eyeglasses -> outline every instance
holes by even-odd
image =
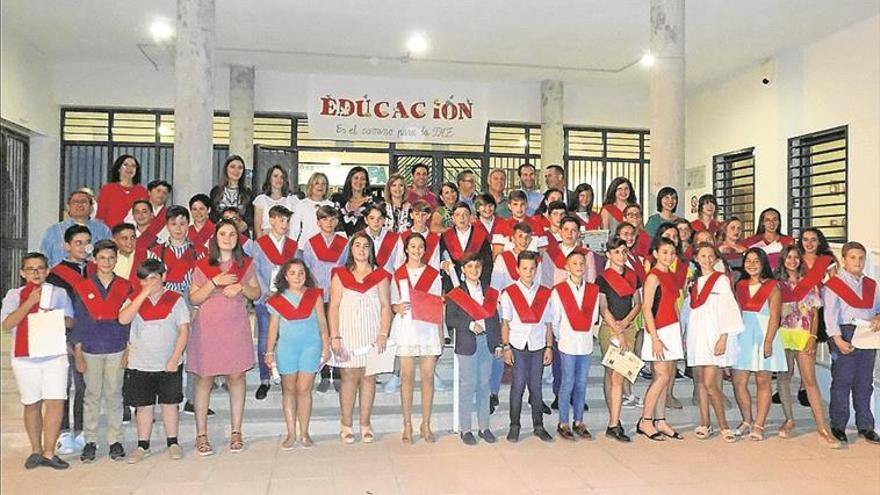
[[[38,267],[33,267],[23,268],[22,271],[26,273],[31,274],[41,272],[43,272],[47,270],[47,266],[42,266]]]

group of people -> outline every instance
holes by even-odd
[[[204,457],[215,452],[207,433],[211,394],[219,376],[228,391],[231,429],[229,452],[242,452],[247,370],[259,366],[260,382],[254,397],[263,400],[279,379],[287,434],[280,448],[313,447],[309,426],[315,376],[322,376],[318,391],[338,386],[341,442],[372,442],[371,413],[377,377],[365,373],[369,353],[396,353],[402,416],[402,442],[414,442],[412,411],[416,367],[420,376],[421,420],[417,434],[427,443],[435,440],[431,422],[436,365],[446,342],[451,340],[459,367],[460,438],[467,445],[496,441],[488,419],[497,406],[505,367],[510,373],[508,441],[519,441],[523,398],[527,389],[534,435],[546,442],[554,438],[544,425],[543,369],[552,365],[554,407],[559,409],[556,435],[568,441],[593,437],[584,422],[586,384],[596,338],[602,354],[633,351],[650,366],[650,382],[642,402],[622,374],[605,367],[603,391],[608,410],[606,436],[625,443],[632,440],[620,421],[621,407],[643,407],[635,431],[654,441],[683,438],[665,418],[679,361],[692,369],[701,418],[694,437],[706,440],[716,433],[709,416],[714,409],[718,434],[725,441],[764,439],[774,374],[786,417],[778,435],[788,438],[794,429],[789,381],[796,361],[822,443],[837,449],[845,441],[852,397],[859,436],[880,444],[869,405],[875,351],[850,345],[857,326],[880,332],[880,298],[875,281],[864,275],[865,247],[848,241],[836,260],[820,230],[806,228],[797,240],[782,234],[780,213],[771,207],[761,213],[754,237],[745,239],[740,218],[717,218],[717,203],[712,195],[700,197],[698,218],[690,223],[677,215],[678,193],[668,186],[657,192],[656,211],[646,222],[631,182],[622,176],[611,182],[596,212],[593,187],[583,183],[570,192],[562,166],[544,168],[545,191],[537,189],[537,169],[526,162],[516,171],[520,186],[506,193],[507,170],[491,170],[484,194],[475,191],[475,171],[466,170],[439,188],[439,197],[429,190],[427,165],[412,166],[412,185],[401,175],[390,175],[381,198],[372,196],[367,169],[352,167],[341,190],[331,196],[326,174],[314,173],[301,196],[294,195],[284,167],[271,167],[257,196],[242,181],[245,163],[238,155],[227,158],[220,184],[183,205],[165,205],[173,187],[162,179],[140,186],[140,166],[133,156],[118,157],[96,199],[85,189],[69,194],[66,220],[48,228],[40,250],[23,256],[20,273],[26,284],[7,293],[2,305],[2,329],[13,333],[12,361],[32,450],[25,467],[68,468],[55,449],[62,428],[61,452],[78,450],[83,463],[96,460],[99,418],[106,417],[109,458],[136,463],[150,455],[154,408],[159,405],[170,459],[184,456],[177,438],[180,408],[196,417],[195,453]],[[30,355],[33,313],[54,310],[64,315],[66,354]],[[816,347],[826,339],[833,355],[829,431],[815,374]],[[734,429],[727,422],[721,383],[731,373],[742,421]],[[138,446],[126,456],[120,427],[127,409],[134,407]],[[583,231],[608,230],[605,248],[592,251],[580,241]],[[256,349],[249,320],[250,310],[256,316]],[[756,409],[748,386],[756,376]]]

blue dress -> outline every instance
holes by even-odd
[[[732,369],[747,371],[760,371],[783,372],[787,371],[787,363],[782,340],[778,332],[773,340],[772,349],[772,355],[768,358],[763,358],[763,345],[769,321],[769,297],[759,312],[747,311],[742,311],[743,331],[737,334],[735,341],[736,347],[732,352],[736,357],[732,365]]]
[[[280,319],[279,333],[275,353],[277,369],[281,375],[303,372],[312,373],[317,372],[320,364],[322,344],[316,311],[313,309],[308,318],[297,320],[287,320],[276,311],[271,305],[267,305],[268,312]],[[282,295],[295,306],[299,305],[301,297],[286,290]]]

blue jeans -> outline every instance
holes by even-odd
[[[476,406],[478,430],[489,430],[489,385],[491,369],[495,359],[487,347],[485,335],[477,335],[476,340],[476,352],[472,355],[457,355],[459,366],[459,425],[462,432],[472,431],[472,419],[474,410]]]
[[[528,387],[532,421],[534,427],[543,426],[542,376],[544,349],[542,348],[534,351],[512,348],[514,359],[511,388],[510,389],[510,426],[521,426],[520,420],[524,390]]]
[[[263,357],[267,350],[269,314],[265,304],[254,304],[257,327],[257,361],[259,365],[259,369],[261,382],[269,382],[271,375],[270,371],[265,363]]]
[[[583,418],[587,380],[591,359],[591,355],[570,355],[560,351],[561,380],[558,397],[559,413],[559,424],[565,424],[569,423],[569,408],[573,409],[574,421],[580,423]]]
[[[491,365],[490,388],[490,393],[493,394],[498,395],[500,391],[505,365],[503,359],[494,357]]]

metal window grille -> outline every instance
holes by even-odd
[[[713,192],[718,203],[718,218],[728,218],[736,216],[743,222],[743,235],[749,235],[754,232],[755,203],[754,199],[755,189],[755,170],[754,147],[752,147],[713,156]]]
[[[848,125],[834,128],[790,138],[788,142],[788,174],[789,198],[788,213],[789,227],[793,235],[799,236],[803,229],[810,227],[820,228],[830,242],[845,242],[847,238]]]
[[[5,294],[8,289],[20,286],[19,268],[23,255],[27,252],[28,222],[29,149],[29,140],[27,136],[14,131],[4,126],[0,130],[0,170],[3,186],[0,190],[0,205],[2,205],[2,224],[0,224],[0,293]]]

